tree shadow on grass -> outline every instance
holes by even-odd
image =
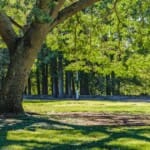
[[[144,136],[143,133],[150,133],[150,128],[144,127],[140,128],[136,128],[132,126],[127,128],[122,126],[115,127],[113,126],[84,126],[64,123],[50,119],[47,117],[42,116],[38,115],[26,115],[22,116],[19,116],[14,119],[0,119],[0,150],[6,149],[10,146],[15,145],[21,146],[28,150],[83,150],[97,148],[97,149],[114,150],[137,150],[135,148],[123,145],[117,144],[117,143],[112,145],[108,143],[115,141],[121,138],[126,138],[150,142],[150,138],[148,136]],[[36,133],[38,129],[45,130],[45,132],[56,130],[58,135],[57,134],[58,138],[64,136],[68,137],[68,140],[63,140],[59,142],[59,140],[53,141],[52,138],[54,137],[46,137],[47,139],[46,140],[42,139],[44,135],[40,134],[40,140],[36,138],[28,139],[28,135],[24,135],[27,136],[20,139],[16,139],[8,138],[8,133],[13,131],[17,133],[19,130],[20,137],[24,136],[23,131]],[[98,133],[104,134],[105,136],[92,139],[88,141],[84,140],[83,141],[77,138],[72,139],[74,140],[69,140],[69,136],[70,136],[78,134],[79,132],[81,137],[82,136],[91,137],[91,134]],[[122,130],[115,130],[119,128],[125,128]],[[12,150],[16,150],[18,149],[14,149]]]

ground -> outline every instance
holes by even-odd
[[[150,102],[131,102],[109,101],[98,101],[91,100],[85,101],[62,101],[40,101],[36,100],[34,101],[24,101],[24,107],[27,113],[26,115],[14,116],[8,115],[10,116],[2,115],[0,117],[0,150],[150,150]]]

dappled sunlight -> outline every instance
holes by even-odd
[[[76,149],[85,150],[108,150],[112,149],[131,150],[144,150],[150,148],[150,126],[143,126],[142,119],[145,119],[149,124],[149,103],[136,103],[130,102],[126,103],[122,102],[100,101],[34,101],[24,101],[24,107],[27,113],[26,115],[22,115],[14,117],[4,116],[0,116],[0,150],[5,150],[9,149],[18,150],[48,150],[59,150],[57,149],[66,150],[78,150]],[[135,119],[135,123],[131,120]],[[140,106],[144,108],[141,110]],[[113,122],[114,120],[114,124],[110,124]]]
[[[119,126],[114,127],[112,126],[87,126],[77,125],[69,123],[63,123],[60,121],[51,120],[51,119],[45,116],[42,117],[34,115],[30,115],[20,117],[13,120],[13,125],[11,119],[1,119],[2,124],[0,130],[0,145],[1,149],[26,150],[36,150],[40,149],[45,150],[49,149],[52,150],[62,149],[66,150],[73,149],[104,149],[108,150],[111,148],[118,148],[126,150],[144,150],[150,146],[150,138],[147,133],[150,133],[150,127],[148,126],[135,127],[129,126],[131,127]],[[136,147],[137,143],[139,145]],[[126,141],[130,140],[130,142]],[[5,120],[7,123],[6,125]]]

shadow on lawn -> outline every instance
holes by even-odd
[[[24,116],[16,117],[16,122],[11,124],[11,123],[7,124],[7,122],[3,119],[0,120],[0,150],[7,149],[7,146],[16,145],[20,145],[24,147],[28,150],[79,150],[83,150],[95,148],[99,148],[107,150],[136,150],[132,147],[120,145],[114,144],[116,145],[109,145],[109,142],[114,141],[120,138],[127,138],[145,141],[150,143],[150,138],[140,135],[140,133],[150,132],[150,129],[145,127],[145,128],[138,129],[133,127],[129,127],[128,129],[124,130],[119,130],[115,132],[111,129],[116,128],[118,127],[108,126],[82,126],[70,124],[67,124],[52,120],[45,117],[41,117],[38,115],[26,115],[28,116]],[[37,127],[34,125],[39,123],[43,124],[44,123],[49,125],[49,127],[47,128],[40,127],[38,128],[49,130],[59,130],[61,135],[61,137],[64,133],[69,135],[71,134],[75,134],[77,133],[72,131],[77,131],[79,132],[85,136],[90,136],[91,133],[98,132],[104,134],[108,135],[107,136],[100,139],[97,139],[89,142],[81,141],[76,143],[76,139],[71,144],[71,141],[61,143],[57,142],[51,142],[51,138],[50,137],[48,142],[43,140],[40,141],[35,139],[29,141],[27,137],[22,140],[17,140],[13,139],[9,140],[7,137],[9,131],[16,131],[21,130],[34,131],[36,132]]]

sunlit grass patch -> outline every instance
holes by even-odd
[[[76,100],[58,101],[60,100],[52,101],[44,101],[41,100],[37,101],[25,101],[24,103],[24,107],[26,111],[41,113],[56,112],[112,112],[117,112],[121,113],[124,112],[129,113],[140,114],[138,113],[150,114],[150,103],[146,102],[127,102],[103,101],[87,100],[80,101]]]

